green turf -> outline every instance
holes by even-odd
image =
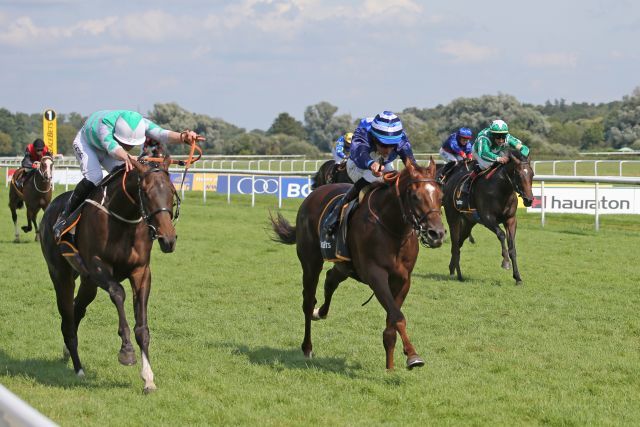
[[[350,279],[338,288],[327,320],[313,323],[314,360],[302,358],[301,274],[294,247],[271,243],[266,232],[268,209],[275,206],[274,198],[259,198],[253,209],[248,198],[234,197],[228,206],[225,197],[210,196],[204,206],[199,194],[189,195],[183,205],[176,253],[163,254],[155,247],[152,261],[153,285],[150,300],[151,360],[159,390],[144,397],[138,367],[123,367],[117,361],[119,342],[116,311],[105,292],[101,290],[79,329],[80,353],[87,376],[77,380],[69,363],[61,362],[62,341],[53,290],[37,242],[12,243],[13,231],[4,188],[0,195],[6,218],[0,222],[0,257],[2,264],[0,315],[0,382],[60,425],[383,425],[505,425],[540,424],[563,425],[637,425],[640,415],[640,269],[637,256],[640,222],[637,216],[601,216],[601,232],[593,231],[593,216],[547,215],[547,227],[541,229],[539,215],[519,213],[518,247],[523,286],[516,288],[510,272],[500,269],[499,241],[490,233],[476,226],[477,245],[464,244],[461,265],[466,282],[448,279],[449,243],[437,250],[421,249],[411,290],[404,307],[410,337],[427,365],[407,372],[398,339],[395,372],[385,372],[381,335],[385,316],[376,300],[362,307],[371,291]],[[293,221],[299,201],[285,199],[283,214]],[[127,302],[129,322],[133,321],[130,296]]]

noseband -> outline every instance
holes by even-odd
[[[516,193],[522,198],[525,199],[524,192],[522,189],[520,184],[520,180],[512,179],[511,174],[505,170],[505,174],[507,179]],[[522,165],[529,165],[529,161],[527,160],[523,160],[519,162]],[[515,174],[515,170],[514,168],[514,172]]]

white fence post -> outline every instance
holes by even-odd
[[[599,202],[598,198],[599,188],[599,184],[597,181],[595,184],[595,230],[599,232]]]
[[[546,202],[544,192],[544,181],[541,181],[541,224],[543,228],[545,225],[545,206]]]

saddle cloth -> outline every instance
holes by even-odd
[[[346,239],[348,228],[348,221],[349,215],[357,204],[357,200],[352,201],[338,213],[332,211],[338,208],[342,201],[343,195],[341,194],[331,199],[322,212],[319,222],[320,250],[324,260],[332,262],[342,262],[351,260]],[[333,234],[328,232],[328,230],[335,220],[336,216],[339,216],[340,225],[338,230]]]

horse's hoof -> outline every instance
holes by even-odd
[[[319,308],[315,308],[312,315],[311,319],[314,321],[322,320],[326,319],[327,316],[320,316],[319,312]]]
[[[310,353],[304,353],[305,360],[306,359],[312,359],[313,357],[313,352],[308,352]]]
[[[515,285],[518,286],[524,285],[523,284],[522,280],[516,280],[516,281]]]
[[[511,268],[511,263],[507,261],[503,261],[501,267],[506,270],[512,269]]]
[[[150,384],[152,385],[145,386],[143,389],[143,394],[147,395],[152,393],[157,390],[157,388],[155,384]]]
[[[410,371],[411,370],[416,367],[420,367],[424,366],[425,362],[418,356],[416,355],[407,359],[407,367]]]
[[[84,378],[85,376],[84,370],[82,369],[80,369],[76,374],[78,378]]]
[[[26,226],[22,226],[21,228],[23,231],[23,232],[27,233],[31,230],[30,228]]]
[[[118,355],[118,359],[121,364],[127,366],[131,366],[136,364],[136,359],[135,352],[120,351]]]
[[[17,236],[13,241],[13,243],[20,243],[20,240]]]

